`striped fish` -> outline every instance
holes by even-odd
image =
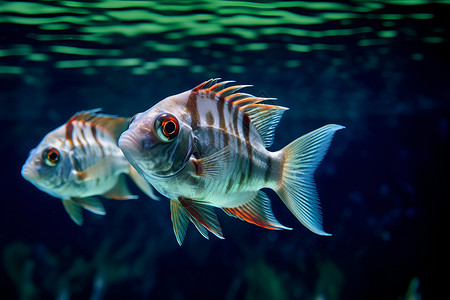
[[[107,198],[121,200],[138,198],[129,192],[125,179],[125,174],[129,175],[140,188],[144,192],[152,198],[157,199],[151,187],[136,171],[128,162],[117,145],[118,138],[128,125],[129,119],[98,113],[99,109],[77,113],[61,126],[47,134],[35,149],[31,150],[28,158],[22,168],[22,176],[38,188],[54,197],[62,199],[65,209],[75,223],[82,226],[83,221],[82,208],[100,215],[104,215],[105,211],[101,202],[94,195],[101,195]]]
[[[313,177],[313,173],[329,148],[334,133],[345,127],[338,125],[326,125],[297,139],[279,151],[271,152],[266,149],[272,144],[276,127],[287,108],[269,103],[276,99],[263,98],[239,92],[246,85],[226,85],[233,82],[211,79],[186,92],[166,98],[148,110],[133,117],[129,129],[122,134],[119,140],[119,147],[136,170],[163,195],[170,199],[171,217],[177,241],[181,245],[184,239],[189,222],[193,223],[204,237],[208,239],[208,231],[220,238],[224,238],[213,207],[221,208],[227,214],[268,229],[291,229],[280,224],[274,217],[268,196],[260,189],[272,188],[298,220],[310,230],[319,235],[330,235],[323,230],[320,205]]]

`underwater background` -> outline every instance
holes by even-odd
[[[450,78],[449,1],[403,0],[361,1],[0,1],[0,108],[1,136],[0,269],[1,299],[408,299],[428,299],[445,289],[448,279],[442,254],[445,241],[443,203],[450,200],[449,160]],[[332,237],[316,236],[301,225],[273,192],[269,192],[275,216],[293,231],[269,231],[217,212],[226,240],[204,239],[191,225],[182,248],[178,246],[172,228],[168,200],[152,201],[129,182],[132,191],[140,196],[139,200],[121,201],[102,199],[107,211],[106,217],[84,212],[85,223],[81,228],[71,221],[59,200],[40,191],[21,177],[20,170],[29,152],[50,131],[64,123],[77,111],[102,107],[104,113],[131,116],[152,106],[165,97],[188,90],[204,81],[216,77],[254,86],[244,91],[258,96],[278,98],[278,105],[289,107],[276,130],[272,151],[278,150],[299,136],[328,123],[342,124],[348,128],[337,133],[327,155],[314,175],[323,209],[324,228]]]

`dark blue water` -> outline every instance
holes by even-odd
[[[0,56],[1,188],[0,248],[2,259],[0,271],[1,299],[412,299],[429,298],[444,287],[436,275],[443,265],[442,246],[445,240],[443,203],[450,200],[449,154],[450,150],[450,54],[448,26],[444,25],[450,11],[450,5],[442,1],[416,1],[412,6],[378,1],[381,6],[354,16],[307,25],[297,24],[247,24],[243,21],[220,32],[204,34],[170,28],[165,32],[126,35],[115,32],[108,34],[109,42],[83,41],[77,38],[103,19],[84,25],[73,21],[54,21],[67,29],[46,29],[51,20],[71,14],[66,12],[22,13],[0,1]],[[270,231],[229,217],[217,211],[225,238],[206,240],[190,225],[183,247],[178,246],[172,230],[168,200],[157,202],[148,199],[130,183],[131,190],[142,197],[134,201],[103,200],[108,215],[101,216],[85,213],[85,224],[80,228],[70,220],[59,200],[41,192],[20,176],[20,169],[30,151],[46,133],[64,123],[76,111],[101,107],[105,113],[129,116],[147,109],[165,97],[187,90],[212,77],[255,85],[245,91],[256,95],[278,98],[278,103],[289,108],[277,128],[272,151],[278,150],[297,137],[328,123],[342,124],[348,128],[337,133],[328,153],[315,175],[323,210],[324,227],[333,237],[321,237],[310,232],[297,221],[274,193],[269,191],[275,216],[281,223],[295,229],[291,231]],[[204,21],[211,29],[214,22],[240,15],[235,12],[219,11],[193,3],[190,11],[161,9],[163,16],[187,18],[193,15],[214,17]],[[54,46],[90,49],[121,49],[116,59],[139,58],[139,62],[124,65],[98,59],[110,58],[109,54],[69,54]],[[146,20],[117,21],[106,12],[120,10],[111,3],[111,8],[89,8],[92,13],[110,17],[108,25],[146,24]],[[329,32],[322,38],[283,33],[264,35],[264,28],[283,30],[288,27],[318,33]],[[318,16],[322,10],[303,8],[298,3],[278,10],[298,15]],[[143,47],[148,41],[166,45],[183,45],[176,51]],[[331,34],[328,30],[369,28],[373,30],[346,35]],[[317,45],[308,51],[293,51],[288,44]],[[183,58],[188,64],[164,63],[163,58]],[[241,15],[257,15],[258,8],[243,7]],[[258,50],[237,47],[254,43],[265,44]],[[77,67],[65,67],[61,61],[81,61]],[[262,33],[254,39],[245,38],[247,31]],[[155,69],[142,67],[149,62],[159,62]],[[47,6],[59,9],[67,4],[56,2]],[[232,39],[231,43],[216,42],[218,37]],[[204,47],[192,45],[192,41],[204,41]],[[355,0],[348,10],[362,6]],[[55,36],[40,39],[48,30]],[[167,24],[162,21],[148,20],[152,24]],[[337,12],[337,7],[331,7],[324,12]],[[47,55],[41,61],[34,53]],[[427,14],[415,18],[410,14]]]

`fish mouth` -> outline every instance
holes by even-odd
[[[22,168],[21,173],[22,177],[26,179],[28,181],[32,182],[36,179],[38,175],[36,171],[34,169],[27,165],[24,165]]]
[[[129,131],[125,131],[120,137],[118,143],[119,147],[122,151],[124,155],[132,166],[137,170],[145,174],[145,178],[153,176],[148,174],[149,170],[153,170],[155,167],[155,162],[151,154],[151,148],[144,146],[144,145],[140,137],[139,137],[134,133]]]
[[[142,144],[140,140],[136,135],[131,132],[127,131],[122,134],[119,139],[118,142],[119,147],[130,162],[131,162],[131,158],[136,157],[140,157],[143,155],[144,149]]]

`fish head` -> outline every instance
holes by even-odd
[[[124,132],[119,139],[118,144],[125,156],[134,168],[145,178],[159,179],[173,176],[184,168],[193,150],[193,136],[192,131],[187,125],[182,122],[181,116],[174,111],[154,107],[143,113],[139,113],[132,118],[130,124],[129,129]]]
[[[68,180],[70,174],[71,166],[69,155],[64,150],[63,144],[60,139],[55,139],[48,135],[40,142],[40,143],[37,147],[31,150],[27,159],[22,168],[21,173],[24,178],[39,189],[55,197],[60,198],[64,197],[61,194]]]

